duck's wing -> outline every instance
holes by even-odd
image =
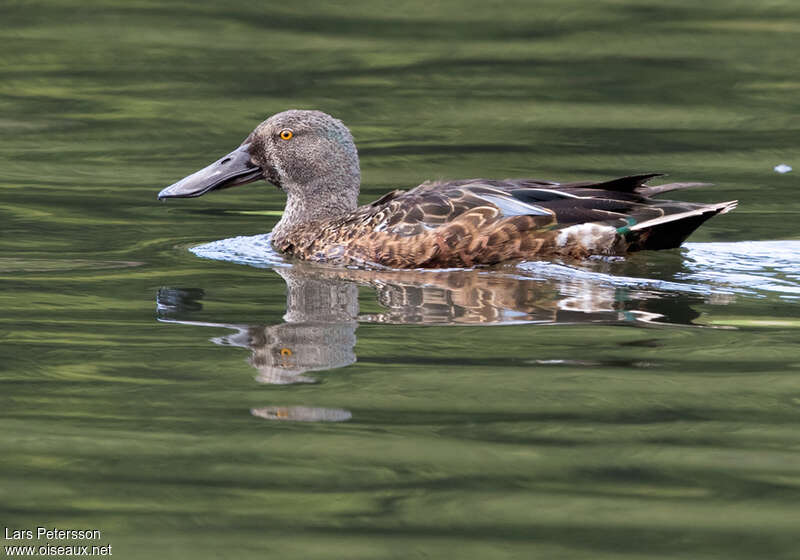
[[[676,247],[708,217],[733,209],[736,203],[702,204],[650,199],[647,195],[697,185],[691,184],[674,184],[651,187],[644,184],[654,173],[602,182],[559,183],[528,179],[499,181],[480,179],[424,184],[408,192],[394,191],[347,218],[348,223],[337,224],[336,231],[345,233],[336,240],[346,245],[347,254],[355,259],[397,267],[436,266],[468,266],[550,254],[581,257],[590,254],[620,254],[630,250]]]
[[[391,235],[411,236],[421,234],[451,223],[465,214],[479,210],[496,218],[516,216],[532,216],[544,223],[553,223],[554,212],[537,203],[539,198],[530,198],[537,192],[546,198],[577,198],[571,193],[552,191],[548,197],[546,188],[555,184],[550,182],[528,180],[514,181],[502,181],[482,179],[468,179],[446,182],[426,182],[409,191],[392,191],[369,205],[362,207],[354,218],[374,231]],[[533,185],[541,188],[534,190]]]
[[[644,198],[633,186],[640,185],[653,174],[600,183],[590,182],[561,184],[537,179],[468,179],[444,182],[427,182],[409,191],[392,191],[363,209],[358,221],[368,221],[373,231],[406,236],[417,235],[451,223],[467,213],[479,211],[496,220],[522,216],[532,217],[537,226],[552,228],[588,222],[622,220],[621,225],[626,225],[625,217],[647,205]]]
[[[647,185],[648,181],[656,177],[663,177],[663,173],[647,173],[621,177],[606,181],[560,182],[529,178],[496,180],[490,179],[470,179],[450,181],[426,181],[411,191],[411,193],[421,193],[435,191],[440,191],[477,183],[487,185],[497,189],[508,191],[520,189],[551,189],[586,196],[597,195],[604,191],[607,198],[632,199],[649,198],[663,193],[680,189],[711,186],[711,183],[697,182],[680,182],[657,185]],[[402,193],[406,191],[393,191],[390,195]]]
[[[525,216],[532,217],[538,227],[556,228],[591,222],[616,222],[615,227],[629,227],[645,221],[696,209],[694,204],[650,200],[650,196],[677,189],[705,185],[701,183],[676,183],[654,186],[645,185],[646,181],[660,175],[652,173],[619,178],[603,182],[560,183],[535,179],[511,179],[505,180],[471,179],[443,182],[427,182],[409,191],[393,191],[365,208],[364,218],[368,218],[374,231],[407,236],[416,235],[452,222],[464,214],[481,209],[497,219]]]

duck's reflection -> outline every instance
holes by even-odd
[[[358,286],[352,283],[335,282],[288,268],[277,270],[287,284],[287,299],[284,323],[270,326],[250,325],[235,334],[213,341],[222,344],[229,344],[249,348],[252,352],[249,363],[258,370],[257,381],[272,384],[305,383],[314,382],[313,378],[303,375],[307,372],[345,367],[357,361],[354,350],[356,339],[355,333],[358,313]]]
[[[398,271],[384,272],[327,268],[302,264],[273,270],[286,282],[286,311],[281,324],[269,325],[192,321],[190,316],[202,308],[203,290],[166,288],[158,290],[158,320],[165,322],[233,329],[234,333],[210,339],[215,344],[247,348],[252,352],[248,362],[257,370],[256,380],[261,383],[276,384],[311,383],[317,381],[309,372],[341,368],[355,362],[356,329],[359,322],[430,325],[571,324],[587,322],[649,324],[664,322],[690,323],[699,315],[689,307],[690,299],[658,297],[644,292],[586,279],[554,281],[520,275],[519,270]],[[337,409],[299,407],[268,407],[251,410],[254,416],[273,420],[340,421],[349,419],[349,411]],[[358,286],[368,286],[375,290],[379,309],[375,312],[359,314]]]
[[[158,295],[158,319],[165,322],[234,329],[235,333],[210,339],[214,344],[247,348],[251,350],[249,362],[258,372],[256,379],[259,383],[277,384],[312,383],[316,380],[304,373],[314,371],[341,368],[357,361],[354,351],[358,311],[358,286],[354,283],[321,278],[301,269],[282,268],[276,270],[286,283],[287,303],[283,324],[265,325],[206,322],[185,320],[186,315],[201,308],[202,290],[189,289],[160,288]]]
[[[555,282],[495,271],[469,270],[427,272],[347,270],[299,265],[274,269],[286,283],[286,311],[283,324],[259,325],[191,321],[187,316],[202,308],[203,290],[163,288],[158,292],[158,312],[160,321],[234,329],[235,333],[211,339],[216,344],[249,348],[252,353],[250,362],[259,372],[257,378],[260,382],[278,384],[314,381],[305,372],[339,368],[355,363],[355,330],[359,322],[403,324],[454,325],[464,324],[487,325],[530,323],[567,324],[594,322],[660,323],[669,322],[689,323],[698,316],[684,300],[673,298],[665,305],[661,297],[642,296],[642,292],[585,279]],[[380,312],[359,314],[358,285],[373,287],[381,308]]]
[[[269,406],[260,408],[253,408],[250,412],[254,416],[274,421],[326,422],[340,422],[349,420],[352,416],[349,410],[339,409],[314,407],[296,406],[280,407],[282,406]]]

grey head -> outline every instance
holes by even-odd
[[[158,199],[196,197],[209,192],[264,179],[283,190],[287,195],[286,209],[274,233],[311,221],[339,216],[351,212],[356,208],[360,184],[360,171],[357,151],[351,133],[342,122],[323,112],[308,110],[288,110],[274,115],[257,126],[237,149],[197,172],[162,190],[158,195]]]

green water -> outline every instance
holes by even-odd
[[[800,6],[791,1],[453,3],[449,2],[278,3],[6,1],[0,7],[0,525],[12,530],[51,527],[102,530],[101,540],[120,558],[725,558],[797,559],[800,542],[800,371],[797,173],[777,174],[776,164],[800,165]],[[431,178],[531,176],[567,180],[608,178],[633,172],[666,171],[674,181],[705,180],[716,187],[686,192],[684,198],[699,201],[741,200],[738,211],[711,220],[691,238],[690,249],[638,255],[624,262],[592,262],[571,272],[555,265],[484,272],[383,276],[298,266],[273,270],[196,256],[188,249],[206,242],[269,231],[283,206],[282,193],[263,182],[191,200],[156,203],[158,190],[230,151],[266,116],[291,107],[325,109],[350,125],[362,156],[363,201]],[[746,251],[731,261],[715,242],[785,240],[756,257]],[[780,267],[770,261],[781,250],[787,255]],[[6,539],[2,544],[46,544]]]

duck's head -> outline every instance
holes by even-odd
[[[342,122],[320,111],[300,110],[289,110],[274,115],[257,126],[237,149],[204,168],[184,178],[159,192],[158,199],[197,197],[212,191],[253,182],[262,178],[285,191],[289,198],[289,204],[299,204],[314,215],[314,208],[348,206],[350,211],[355,207],[360,181],[359,163],[356,149],[351,133]]]

